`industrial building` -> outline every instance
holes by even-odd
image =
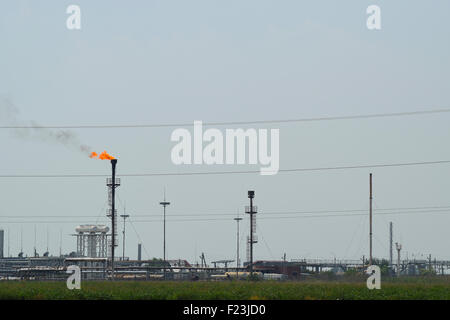
[[[256,272],[260,272],[264,274],[282,274],[286,276],[290,279],[299,279],[302,274],[306,273],[306,265],[297,262],[279,261],[256,261],[253,265],[253,270]]]

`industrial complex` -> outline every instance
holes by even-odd
[[[4,255],[4,230],[0,230],[0,280],[22,279],[27,280],[62,280],[67,278],[67,267],[73,265],[80,267],[83,279],[98,280],[116,279],[125,280],[215,280],[242,279],[252,276],[270,280],[300,280],[325,273],[339,276],[350,270],[363,273],[366,267],[372,264],[386,265],[385,271],[389,276],[418,275],[428,272],[438,275],[447,273],[450,268],[450,261],[443,261],[430,258],[423,260],[411,259],[401,259],[401,244],[396,243],[397,259],[394,259],[393,226],[390,222],[390,244],[389,261],[374,261],[371,249],[368,259],[348,260],[293,259],[289,261],[285,257],[278,261],[256,260],[253,254],[253,247],[258,241],[256,233],[256,221],[257,207],[253,205],[255,191],[248,191],[249,206],[246,206],[245,211],[248,215],[250,228],[248,232],[246,261],[241,264],[239,256],[239,241],[237,241],[237,251],[235,259],[207,262],[204,253],[200,256],[202,262],[193,264],[182,258],[175,260],[166,260],[165,247],[165,211],[170,202],[165,200],[160,203],[164,208],[164,255],[162,259],[142,260],[142,244],[138,242],[138,253],[135,260],[125,256],[125,251],[120,258],[115,253],[115,249],[118,245],[117,224],[117,211],[115,205],[115,190],[120,184],[120,179],[116,178],[117,159],[111,159],[112,169],[112,177],[107,179],[109,209],[105,212],[111,221],[110,225],[83,224],[74,227],[74,251],[56,256],[50,256],[48,251],[42,256],[38,256],[35,249],[34,257],[25,257],[21,251],[16,257]],[[243,218],[234,218],[237,223],[237,239],[239,239],[239,223]],[[122,236],[125,244],[125,227]],[[124,224],[128,215],[123,214]],[[370,188],[370,201],[372,198],[372,188]],[[370,229],[370,240],[372,234]]]

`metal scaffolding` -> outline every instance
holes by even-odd
[[[77,255],[81,257],[100,258],[107,257],[107,233],[110,229],[104,225],[81,225],[76,228],[76,234],[73,235],[77,237]]]

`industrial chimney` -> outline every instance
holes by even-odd
[[[117,218],[115,204],[115,190],[120,184],[120,179],[116,179],[116,171],[117,159],[111,159],[112,171],[112,178],[107,180],[107,185],[109,188],[109,199],[110,207],[108,215],[111,219],[111,245],[110,249],[111,249],[110,253],[111,259],[111,274],[113,280],[114,278],[114,265],[115,253],[114,253],[116,245],[116,234],[117,232],[116,227],[117,223],[116,218]]]
[[[140,261],[141,261],[141,256],[142,258],[141,253],[142,244],[140,243],[138,243],[138,255],[137,260]]]

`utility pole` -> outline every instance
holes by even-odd
[[[372,173],[370,173],[370,235],[370,251],[369,262],[369,266],[373,265],[372,264],[372,198],[373,200],[372,193]]]
[[[239,217],[239,211],[238,214],[236,218],[233,219],[237,222],[237,252],[236,257],[237,255],[236,262],[236,279],[238,279],[238,269],[240,265],[239,256],[239,234],[240,236],[239,229],[239,224],[242,219],[242,218]]]
[[[434,258],[434,271],[436,275],[438,274],[437,263],[436,262],[436,258]]]
[[[166,206],[170,205],[170,202],[166,201],[165,190],[164,193],[164,201],[160,202],[160,206],[161,204],[163,207],[163,251],[163,264],[164,280],[166,277]]]
[[[37,257],[36,240],[36,224],[34,227],[34,257]]]
[[[391,270],[393,270],[393,224],[394,223],[390,222],[390,256],[389,265]]]
[[[10,231],[9,226],[7,230],[8,234],[8,238],[7,236],[8,242],[8,257],[10,257]]]
[[[250,206],[246,208],[246,213],[250,215],[250,267],[250,275],[252,278],[253,274],[253,244],[257,242],[254,239],[254,231],[255,233],[254,226],[254,216],[257,212],[257,208],[253,206],[253,199],[255,195],[255,191],[248,191],[248,197],[250,201]]]
[[[429,270],[431,273],[432,269],[432,258],[430,253],[428,257],[429,263]]]
[[[21,249],[20,252],[23,256],[23,227],[21,226],[20,241],[20,245]]]
[[[61,258],[62,254],[62,229],[60,229],[60,242],[59,255]]]
[[[49,253],[49,230],[47,225],[47,239],[46,252]]]
[[[398,255],[397,260],[397,277],[401,276],[400,275],[400,252],[402,248],[402,245],[398,243],[396,243],[396,247]]]
[[[125,256],[125,232],[126,218],[127,218],[130,216],[126,214],[126,210],[124,207],[124,214],[120,216],[122,217],[124,221],[123,228],[123,253],[122,260],[124,260]]]

